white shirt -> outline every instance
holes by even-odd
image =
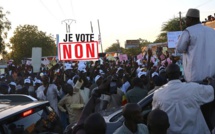
[[[204,26],[201,24],[196,24],[185,29],[179,39],[178,43],[176,47],[176,51],[180,53],[183,53],[183,66],[184,70],[185,80],[189,82],[192,81],[201,81],[207,77],[212,77],[215,73],[215,58],[214,54],[215,50],[215,30],[211,28]]]
[[[39,87],[38,88],[36,91],[37,97],[39,100],[45,100],[49,101],[50,105],[55,111],[58,115],[59,117],[59,112],[58,108],[57,104],[58,106],[58,96],[60,96],[60,94],[58,90],[56,85],[54,84],[49,84],[49,85],[46,95],[44,95],[44,93],[45,87],[42,85]]]
[[[214,99],[214,91],[212,86],[208,85],[202,85],[195,83],[183,83],[179,80],[172,80],[157,90],[155,92],[153,97],[152,108],[153,109],[159,108],[167,113],[169,118],[170,126],[168,130],[168,134],[210,134],[210,132],[208,128],[200,108],[200,105],[210,102]]]
[[[129,130],[125,125],[123,121],[123,125],[116,130],[115,130],[113,134],[149,134],[147,126],[143,124],[138,124],[137,127],[137,132],[134,133]]]

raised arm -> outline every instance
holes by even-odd
[[[186,29],[185,31],[183,31],[182,35],[180,37],[176,46],[176,51],[180,53],[186,53],[189,45],[190,39],[189,33]]]

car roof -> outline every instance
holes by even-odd
[[[142,99],[137,103],[142,109],[143,107],[144,106],[150,103],[152,100],[154,92],[152,92],[152,93],[148,95]],[[123,105],[120,109],[107,116],[103,116],[106,122],[107,122],[112,118],[118,114],[123,112],[122,111],[122,110],[124,106]],[[121,118],[118,119],[121,120],[123,119],[123,115]]]
[[[0,101],[4,100],[5,102],[7,100],[11,102],[18,102],[16,103],[21,102],[19,103],[24,102],[29,102],[38,101],[38,100],[29,95],[19,94],[0,94]]]

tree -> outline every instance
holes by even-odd
[[[114,43],[106,49],[105,52],[120,52],[121,50],[121,52],[125,49],[123,47],[119,47],[119,44],[118,43]]]
[[[128,55],[129,56],[135,56],[141,53],[142,51],[140,47],[136,48],[131,48],[125,49],[123,53]]]
[[[33,25],[26,25],[22,26],[19,26],[15,29],[14,34],[14,35],[10,40],[11,44],[12,42],[12,48],[11,46],[12,51],[11,58],[16,62],[21,62],[22,59],[31,57],[32,51],[32,47],[41,47],[42,49],[42,56],[51,56],[56,55],[56,49],[55,42],[52,36],[50,35],[46,35],[46,33],[38,30],[38,27]]]
[[[0,54],[6,54],[6,53],[5,49],[7,44],[5,43],[4,39],[8,38],[7,37],[7,33],[11,28],[11,22],[8,20],[7,15],[10,13],[8,12],[4,13],[3,10],[2,6],[1,8],[0,6]]]
[[[140,42],[140,47],[143,48],[141,47],[146,47],[153,42],[147,41],[149,40],[139,38]]]
[[[123,54],[127,54],[129,56],[135,56],[141,53],[142,51],[142,47],[149,46],[147,45],[152,43],[151,42],[145,39],[141,39],[140,37],[139,41],[140,39],[140,43],[139,47],[135,48],[130,48],[126,49],[122,47],[121,46],[119,50],[119,46],[118,43],[114,43],[109,47],[104,51],[106,52],[118,52],[116,51],[123,53]]]
[[[167,42],[167,32],[172,31],[180,31],[180,19],[178,16],[178,18],[173,18],[169,20],[162,25],[161,32],[158,36],[156,40],[155,39],[154,43],[164,42]],[[185,22],[185,18],[182,18],[181,21],[182,19],[181,23],[182,21],[181,25],[182,23],[182,29],[183,31],[186,27]]]

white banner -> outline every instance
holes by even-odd
[[[182,34],[182,31],[176,31],[172,32],[167,32],[168,47],[169,48],[175,48],[177,44],[181,34]]]

